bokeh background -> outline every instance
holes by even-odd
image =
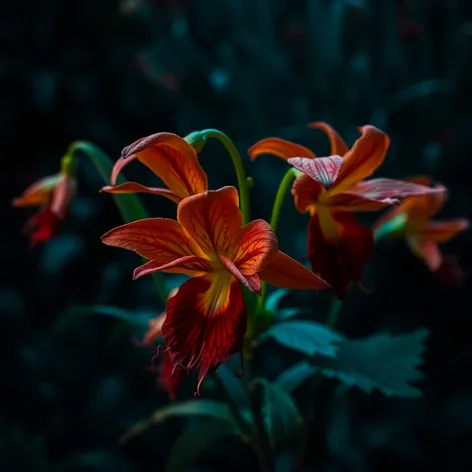
[[[448,202],[440,217],[472,217],[472,93],[472,3],[468,0],[81,0],[3,1],[0,10],[0,102],[2,227],[0,305],[0,471],[122,472],[164,470],[168,454],[184,423],[176,419],[155,427],[124,446],[116,440],[131,425],[167,402],[166,394],[156,390],[154,375],[147,370],[153,350],[137,347],[129,340],[145,331],[101,316],[78,317],[65,328],[57,329],[57,319],[72,305],[108,304],[153,316],[161,310],[150,280],[131,281],[132,269],[139,263],[134,255],[103,246],[98,236],[122,222],[110,196],[97,193],[103,182],[85,156],[80,156],[79,195],[58,238],[32,251],[20,231],[28,210],[12,212],[9,202],[38,177],[56,172],[69,142],[80,138],[94,142],[115,160],[124,146],[148,134],[167,130],[181,135],[208,127],[221,129],[235,141],[256,184],[252,192],[254,216],[268,219],[278,183],[287,168],[285,163],[267,155],[250,164],[245,150],[258,139],[274,135],[312,147],[319,155],[328,154],[328,141],[321,132],[307,129],[308,121],[329,121],[350,144],[357,136],[357,126],[370,123],[388,132],[392,141],[388,157],[378,174],[393,178],[428,173],[450,189]],[[353,390],[338,400],[333,421],[324,421],[329,383],[316,400],[318,420],[310,435],[305,470],[334,471],[468,470],[472,467],[472,337],[468,322],[472,311],[470,273],[472,267],[471,234],[465,233],[443,248],[446,253],[455,255],[467,274],[460,288],[443,284],[409,253],[403,241],[380,243],[365,275],[372,294],[354,288],[342,309],[339,328],[351,337],[366,336],[380,329],[397,334],[420,327],[430,328],[422,399],[398,400]],[[202,455],[194,470],[202,471],[257,470],[252,452],[236,442],[224,441]],[[301,259],[306,253],[306,217],[297,213],[288,199],[279,236],[282,249]],[[231,161],[220,144],[210,142],[200,156],[213,188],[236,183]],[[326,300],[306,294],[290,295],[285,303],[305,305],[316,319],[326,316]],[[263,373],[274,376],[289,354],[280,347],[258,366]],[[144,198],[150,213],[172,217],[176,208],[161,198]],[[126,175],[152,184],[153,175],[134,165]],[[307,390],[300,389],[297,400],[306,401]],[[187,399],[192,393],[192,384],[180,394]],[[366,215],[364,221],[371,224],[377,215]]]

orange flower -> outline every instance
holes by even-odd
[[[182,138],[172,133],[159,133],[140,139],[123,149],[121,157],[115,164],[111,176],[111,185],[103,187],[102,191],[115,194],[126,193],[148,193],[164,196],[177,203],[184,198],[206,191],[208,187],[207,177],[200,165],[195,149]],[[118,177],[123,168],[135,159],[137,159],[146,166],[160,178],[168,188],[150,187],[134,182],[126,182],[122,184],[116,185]]]
[[[246,314],[241,284],[253,292],[261,293],[261,279],[279,287],[306,289],[322,289],[328,287],[324,281],[289,256],[278,250],[277,240],[268,223],[262,220],[256,220],[242,227],[243,216],[239,208],[239,196],[235,187],[225,187],[215,191],[208,191],[187,198],[178,203],[177,220],[162,218],[152,218],[140,220],[112,229],[101,238],[105,244],[120,247],[134,251],[150,261],[134,270],[134,279],[158,271],[187,274],[192,277],[181,286],[177,294],[167,302],[166,318],[162,328],[167,347],[174,366],[179,366],[186,370],[197,368],[199,373],[198,394],[202,380],[233,354],[241,351],[246,327]]]
[[[31,247],[35,247],[39,243],[49,240],[57,234],[63,221],[66,217],[70,205],[77,191],[77,184],[75,176],[76,170],[76,162],[71,158],[67,156],[61,161],[61,170],[58,174],[40,179],[28,187],[21,196],[14,199],[12,203],[13,207],[21,207],[40,206],[40,210],[27,221],[23,229],[24,232],[30,235],[30,241]]]
[[[446,192],[432,194],[411,197],[405,199],[402,204],[389,211],[378,220],[373,228],[377,238],[387,235],[406,238],[407,243],[413,253],[428,266],[432,272],[442,275],[448,272],[450,277],[460,279],[460,268],[451,266],[452,261],[444,260],[437,243],[447,242],[469,226],[469,220],[461,218],[442,221],[430,221],[441,210],[446,200]],[[413,177],[409,181],[426,185],[431,185],[429,177]],[[443,185],[437,184],[435,189],[444,189]]]
[[[350,280],[360,282],[363,270],[374,247],[372,232],[358,223],[348,212],[363,211],[373,211],[398,202],[397,198],[422,194],[442,192],[415,183],[383,178],[367,180],[363,180],[371,175],[384,160],[389,144],[389,138],[385,133],[370,125],[360,127],[361,136],[350,149],[334,129],[322,121],[309,125],[324,131],[329,137],[332,155],[328,157],[316,158],[315,154],[305,147],[277,138],[270,138],[257,142],[249,151],[252,160],[262,154],[270,153],[286,160],[303,174],[295,180],[292,190],[296,207],[302,213],[310,213],[311,217],[308,229],[308,256],[313,270],[332,285],[334,293],[340,298],[345,298]]]

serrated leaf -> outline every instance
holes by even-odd
[[[298,388],[301,384],[314,375],[314,374],[320,370],[313,366],[307,361],[302,361],[293,365],[287,369],[278,376],[275,381],[278,387],[287,392],[291,392]]]
[[[279,451],[289,448],[303,440],[306,433],[304,422],[292,397],[275,384],[262,379],[255,380],[263,389],[263,393],[262,412],[266,429],[273,449]]]
[[[120,442],[125,442],[131,438],[142,432],[150,426],[154,424],[160,423],[171,417],[182,416],[203,416],[212,418],[229,423],[236,428],[237,426],[234,421],[229,408],[225,403],[212,400],[190,400],[190,401],[168,405],[156,411],[148,418],[139,422],[134,426],[120,438]]]
[[[428,332],[425,328],[410,333],[398,336],[392,336],[388,334],[376,334],[368,338],[357,340],[351,340],[344,338],[339,344],[339,348],[336,358],[317,356],[313,359],[313,365],[321,370],[323,374],[331,378],[337,378],[348,386],[356,386],[369,393],[376,389],[381,390],[386,396],[416,397],[421,396],[421,391],[409,384],[424,378],[423,374],[417,368],[422,362],[422,355],[425,349],[425,342],[428,336]]]
[[[271,326],[264,334],[263,339],[267,337],[272,337],[281,344],[287,347],[298,351],[310,357],[319,354],[325,356],[332,357],[336,355],[337,348],[337,344],[343,337],[339,334],[322,324],[311,321],[303,321],[297,320],[277,323]]]
[[[289,293],[289,289],[284,289],[280,288],[282,289],[277,289],[272,292],[267,296],[266,301],[265,307],[267,311],[276,312],[278,309],[279,304],[281,300],[281,299]]]
[[[230,424],[226,422],[215,420],[210,421],[199,422],[188,427],[173,445],[166,468],[166,472],[187,472],[192,464],[197,460],[199,455],[224,437],[238,434],[237,430]]]

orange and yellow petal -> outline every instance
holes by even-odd
[[[312,159],[316,157],[314,153],[304,146],[284,140],[279,138],[271,137],[259,141],[250,148],[248,152],[251,160],[255,160],[259,156],[265,154],[271,154],[285,160],[294,157],[302,157]]]
[[[177,135],[170,133],[158,133],[139,140],[122,150],[122,159],[127,160],[133,156],[146,166],[159,177],[174,194],[181,198],[185,198],[208,190],[208,182],[206,174],[200,165],[195,149],[182,138]]]
[[[221,273],[190,279],[181,286],[178,293],[168,301],[166,312],[167,316],[163,326],[163,332],[167,348],[173,363],[174,368],[179,367],[188,371],[194,369],[198,369],[198,380],[197,395],[199,392],[201,383],[206,376],[214,372],[221,363],[227,361],[230,356],[242,350],[244,335],[246,331],[246,314],[242,291],[236,279],[228,272]]]
[[[354,144],[350,150],[343,156],[344,162],[332,191],[340,192],[347,190],[350,186],[368,177],[381,165],[385,158],[390,142],[390,140],[387,134],[371,125],[367,125],[360,128],[361,136]]]
[[[156,272],[175,273],[184,274],[193,277],[198,277],[212,270],[213,266],[210,261],[199,256],[185,256],[164,264],[162,264],[154,260],[149,261],[135,269],[133,275],[133,281],[145,275],[148,275]]]
[[[61,177],[61,173],[56,175],[46,177],[37,181],[31,185],[24,191],[22,195],[14,199],[12,203],[13,206],[17,207],[38,206],[47,203],[50,199]]]
[[[167,198],[176,203],[177,203],[182,199],[176,195],[168,189],[164,188],[154,187],[150,187],[134,182],[129,181],[115,186],[106,186],[102,187],[100,191],[112,194],[118,194],[141,193],[146,193],[163,196]]]
[[[278,251],[275,256],[270,259],[266,267],[259,274],[260,279],[277,287],[291,289],[299,289],[316,290],[329,288],[329,284],[320,277],[286,254],[282,251]]]
[[[235,245],[231,259],[239,270],[244,275],[253,275],[258,273],[266,266],[269,259],[275,255],[278,249],[278,242],[276,236],[271,227],[266,221],[259,219],[251,222],[240,229],[239,233],[233,242]]]
[[[114,228],[101,237],[102,241],[105,245],[114,246],[133,251],[147,259],[152,260],[161,265],[167,264],[186,256],[203,256],[197,246],[189,237],[179,223],[174,220],[165,218],[150,218],[139,220]]]
[[[469,227],[470,223],[467,219],[453,219],[455,220],[439,221],[429,221],[412,233],[421,241],[427,241],[436,243],[440,243],[448,241]]]
[[[343,156],[347,153],[349,149],[345,142],[341,137],[331,126],[324,122],[313,122],[308,125],[310,128],[322,130],[328,137],[330,144],[331,151],[329,152],[333,155],[338,155]]]
[[[288,159],[288,163],[300,171],[307,175],[316,182],[322,185],[325,189],[329,189],[336,180],[343,165],[343,158],[338,155],[334,155],[334,156],[312,159],[297,157]]]
[[[322,185],[314,180],[306,174],[303,174],[296,178],[293,184],[291,192],[294,197],[295,205],[297,209],[300,213],[307,213],[305,212],[313,213],[315,208],[314,203],[318,201],[325,190]]]
[[[209,191],[184,199],[179,203],[177,211],[177,219],[185,230],[198,245],[204,254],[216,261],[220,254],[227,255],[232,247],[232,242],[241,229],[243,217],[239,207],[239,198],[237,188],[228,186],[215,191]]]

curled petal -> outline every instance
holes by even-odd
[[[300,213],[304,213],[308,212],[313,213],[315,208],[314,205],[319,199],[321,195],[325,191],[322,185],[314,180],[306,174],[303,174],[296,178],[293,184],[291,192],[294,197],[295,205],[297,209]]]
[[[352,148],[343,156],[344,163],[339,173],[335,186],[335,191],[340,192],[346,190],[352,185],[368,177],[381,165],[385,158],[390,142],[388,135],[380,130],[370,125],[360,127],[361,136],[354,144]]]
[[[266,138],[255,143],[248,151],[250,157],[252,161],[262,154],[271,154],[285,160],[294,157],[302,157],[312,159],[316,157],[314,153],[305,147],[279,138]]]
[[[329,189],[336,180],[343,164],[343,158],[338,155],[333,156],[313,159],[309,159],[297,157],[288,159],[289,164],[307,175],[315,181],[321,184],[325,189]]]
[[[246,314],[242,291],[234,277],[228,271],[216,274],[190,279],[181,286],[178,293],[168,301],[166,312],[167,316],[163,326],[163,332],[166,344],[174,366],[189,370],[198,369],[199,378],[197,392],[199,394],[200,385],[204,378],[215,371],[219,364],[228,360],[230,356],[242,350],[244,336],[246,329]]]
[[[261,285],[260,280],[257,274],[246,275],[242,274],[238,268],[234,263],[224,256],[220,256],[221,260],[223,264],[233,276],[247,288],[254,293],[261,294]]]
[[[75,178],[70,176],[62,175],[58,182],[52,198],[51,207],[51,211],[57,215],[61,218],[65,218],[67,212],[72,201],[77,193],[77,182]]]
[[[105,186],[100,189],[101,192],[105,192],[113,194],[143,193],[149,193],[155,195],[160,195],[165,197],[176,203],[177,203],[182,199],[176,195],[168,189],[155,187],[150,187],[134,182],[126,182],[115,186]]]
[[[424,262],[432,272],[436,272],[440,268],[442,264],[442,256],[437,245],[432,242],[421,242],[418,238],[414,237],[408,237],[407,242],[414,255]]]
[[[153,261],[160,265],[167,264],[186,256],[202,255],[195,243],[192,242],[179,223],[173,220],[164,218],[149,218],[132,222],[118,227],[111,230],[101,237],[102,241],[106,245],[119,247],[133,251],[145,258]]]
[[[329,288],[328,283],[298,262],[283,252],[279,250],[275,256],[271,258],[264,270],[259,273],[259,278],[279,288],[316,290]]]
[[[136,268],[133,275],[133,281],[145,275],[148,275],[156,272],[177,273],[188,275],[194,277],[200,276],[213,269],[213,266],[208,260],[198,256],[185,256],[165,264],[160,264],[159,262],[152,260]]]
[[[45,177],[35,182],[26,189],[21,196],[14,199],[12,205],[15,207],[38,206],[47,203],[51,197],[61,177],[61,173],[56,175]]]
[[[349,149],[345,142],[340,136],[331,126],[324,122],[313,122],[308,125],[310,128],[319,129],[323,131],[328,137],[330,142],[331,151],[329,152],[333,155],[338,155],[343,156],[347,153]]]
[[[126,159],[122,156],[116,161],[113,167],[110,179],[110,182],[111,186],[115,186],[117,183],[119,175],[125,167],[131,163],[132,161],[136,159],[136,158],[135,154]]]
[[[204,253],[215,260],[217,254],[227,254],[230,249],[235,236],[241,229],[243,217],[239,207],[239,197],[236,187],[224,187],[215,191],[208,191],[182,200],[178,205],[177,218],[182,226],[197,243]]]
[[[276,237],[270,226],[266,221],[260,219],[253,221],[242,228],[236,238],[239,242],[235,248],[232,260],[240,272],[245,275],[254,275],[261,271],[266,265],[268,261],[278,251],[278,242]]]
[[[470,224],[467,219],[453,219],[455,220],[441,221],[432,221],[428,222],[423,226],[418,229],[419,230],[412,233],[422,241],[427,241],[436,243],[440,243],[448,241],[461,232],[468,228]]]

